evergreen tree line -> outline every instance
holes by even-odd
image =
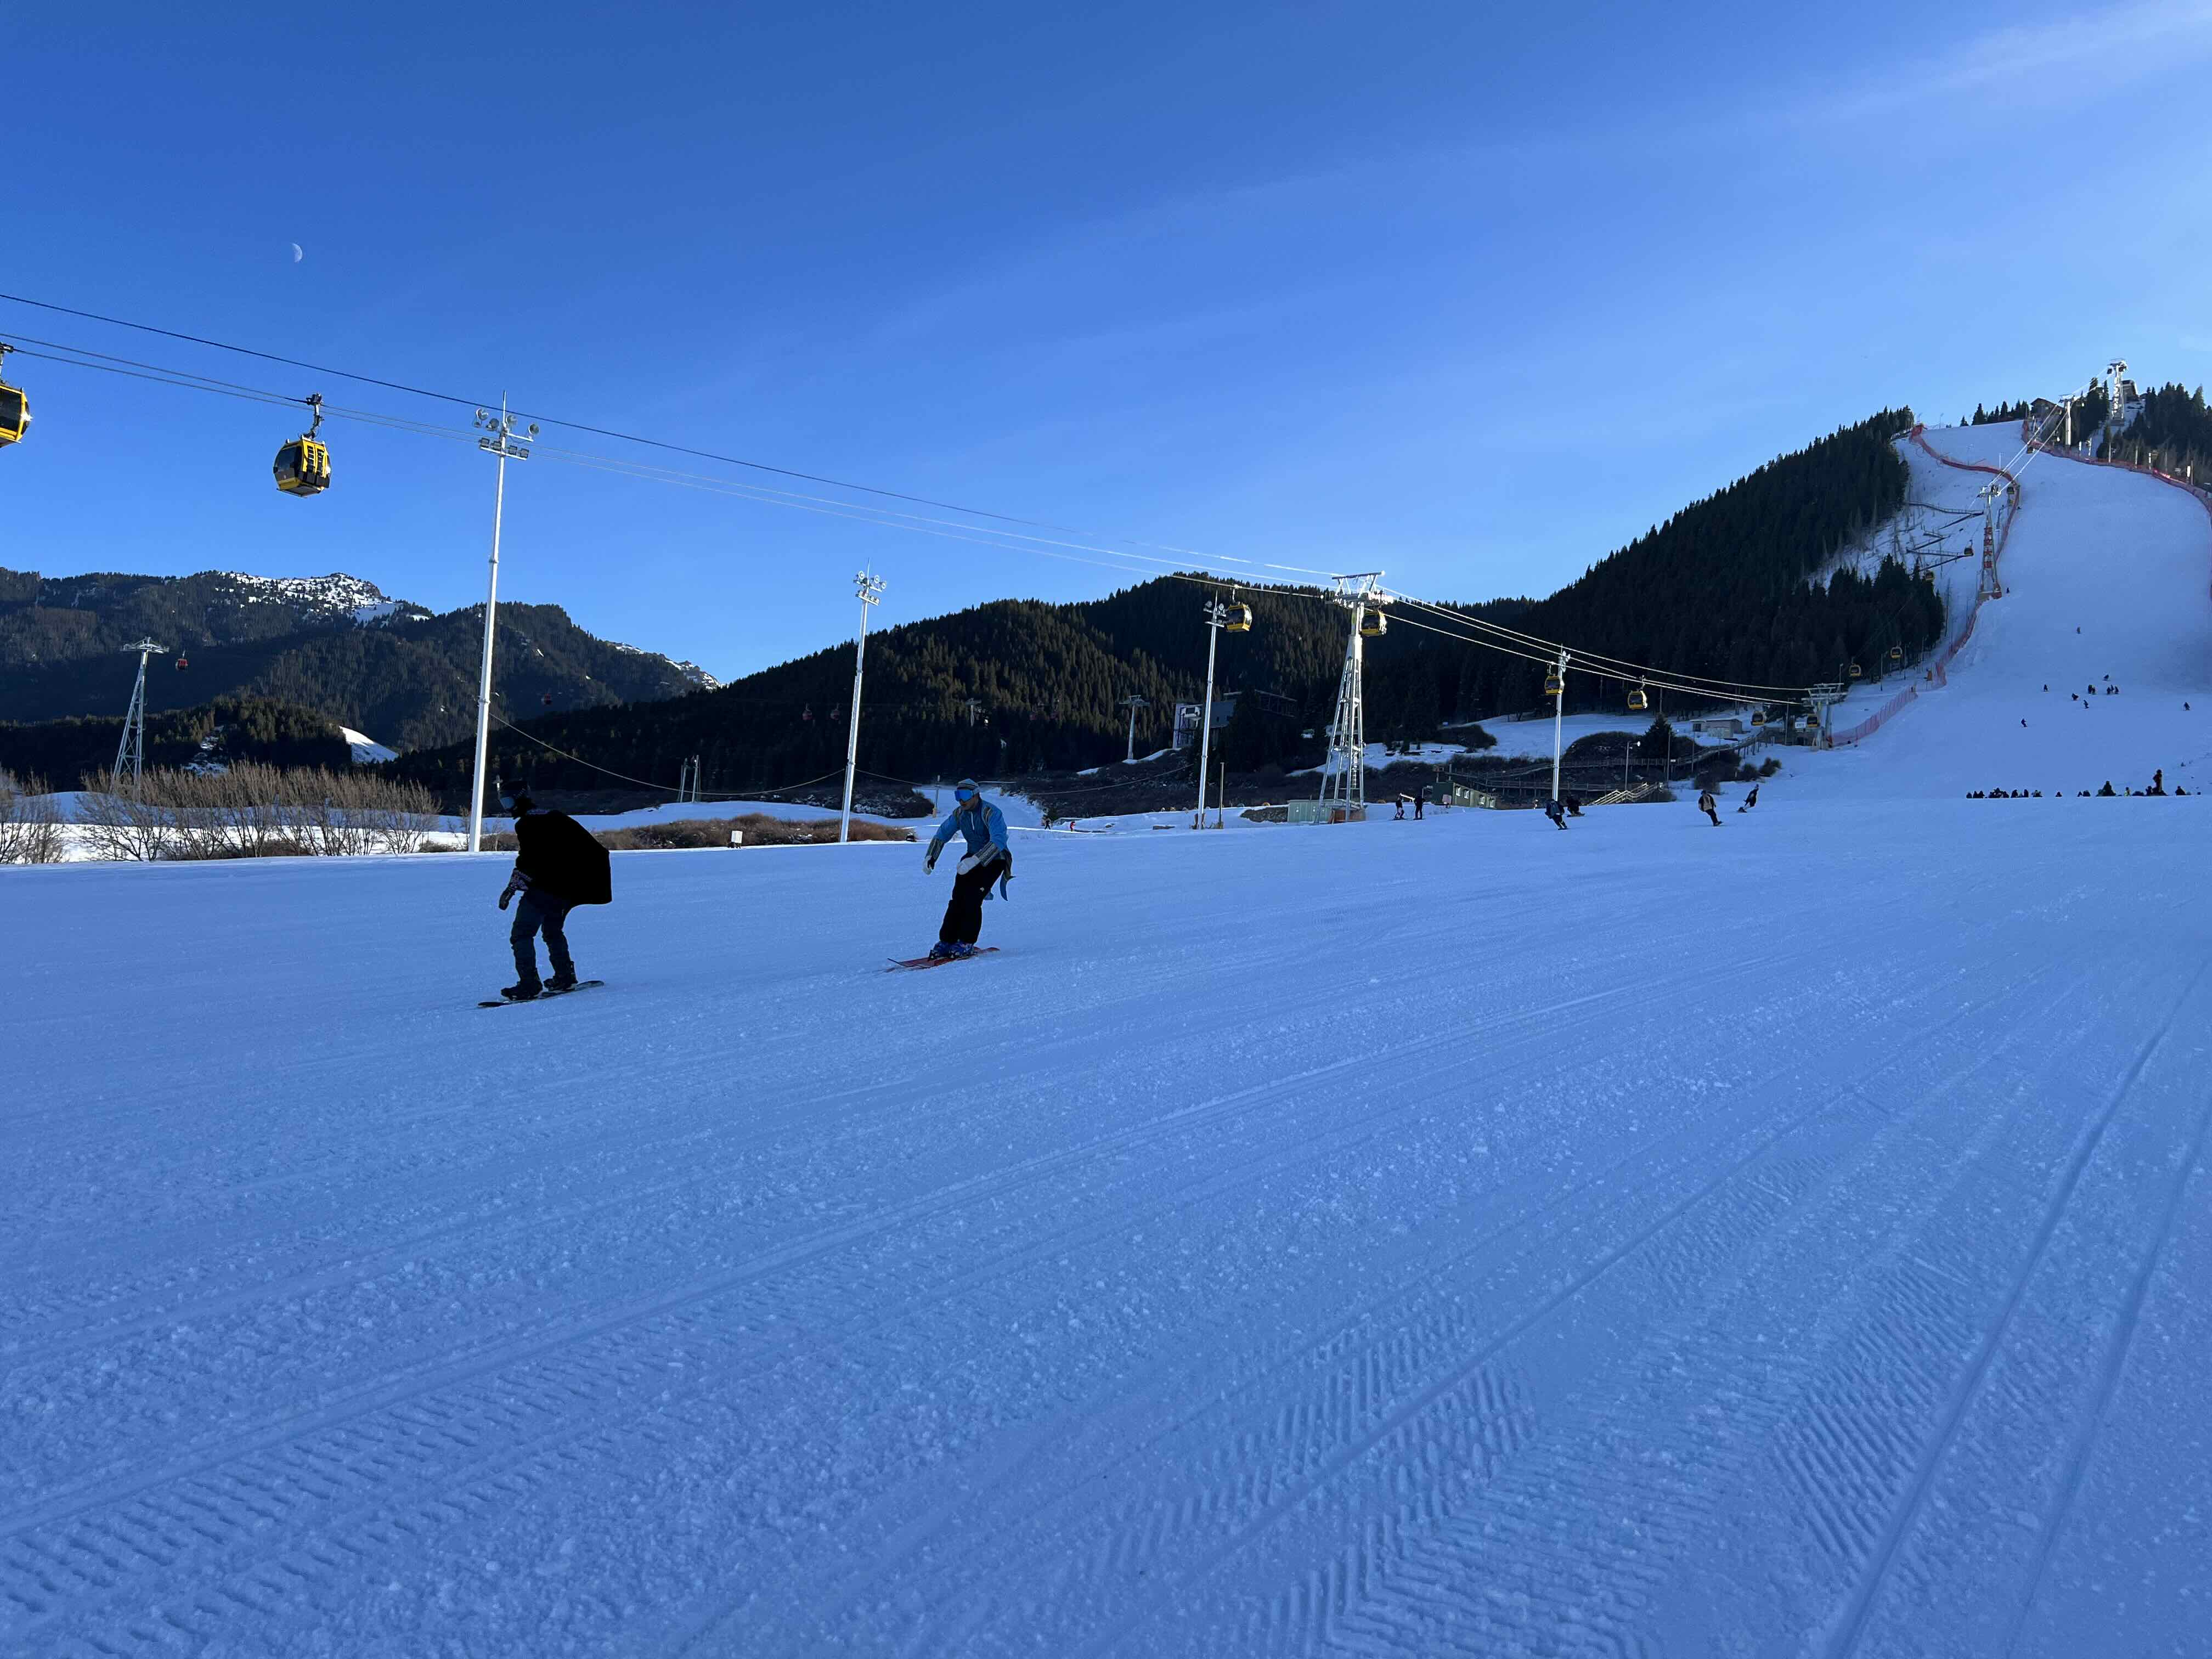
[[[199,708],[149,714],[144,723],[144,765],[179,769],[202,762],[258,763],[281,769],[349,769],[352,750],[336,724],[316,711],[272,699],[246,696],[218,698]],[[64,787],[87,775],[105,775],[114,762],[125,721],[119,717],[81,717],[36,723],[0,722],[0,770],[69,781]]]
[[[1934,592],[1892,561],[1869,579],[1848,571],[1816,584],[1814,571],[1902,506],[1906,470],[1890,442],[1911,414],[1888,409],[1764,467],[1657,526],[1548,599],[1509,599],[1446,609],[1677,671],[1798,687],[1832,678],[1850,659],[1875,660],[1893,644],[1917,652],[1942,637],[1942,610]],[[1085,768],[1121,757],[1128,738],[1127,696],[1142,696],[1135,738],[1139,756],[1167,745],[1174,703],[1201,696],[1208,640],[1200,609],[1220,583],[1164,576],[1096,601],[1062,605],[1012,599],[871,634],[859,764],[865,773],[910,781]],[[605,789],[629,778],[671,789],[696,754],[708,793],[739,797],[795,786],[842,769],[853,661],[849,641],[756,673],[726,687],[653,703],[556,713],[495,730],[491,770],[541,788]],[[1216,691],[1265,690],[1284,700],[1240,699],[1227,759],[1240,769],[1316,751],[1334,707],[1350,615],[1317,590],[1267,589],[1235,596],[1253,609],[1251,631],[1221,635]],[[1409,624],[1449,621],[1409,611],[1367,651],[1366,717],[1370,741],[1431,738],[1452,723],[1539,705],[1543,668]],[[453,800],[465,798],[473,750],[459,743],[404,755],[392,767]],[[1623,707],[1624,685],[1571,672],[1570,708]]]
[[[1820,568],[1902,508],[1908,471],[1892,440],[1914,419],[1908,409],[1885,410],[1778,460],[1691,507],[1595,566],[1584,577],[1525,612],[1516,625],[1532,634],[1681,674],[1795,689],[1835,678],[1852,661],[1879,662],[1893,646],[1916,653],[1941,641],[1945,621],[1939,595],[1890,558],[1869,578],[1846,568],[1825,580],[1814,580]],[[1527,710],[1542,705],[1546,666],[1485,652],[1464,655],[1451,706],[1473,712]],[[1624,708],[1629,682],[1569,668],[1565,703],[1569,711]],[[1702,700],[1654,696],[1653,705],[1690,713]]]
[[[2208,408],[2203,387],[2190,392],[2176,382],[2142,392],[2142,405],[2135,420],[2112,445],[2111,459],[2153,467],[2169,475],[2191,477],[2199,485],[2212,486],[2212,408]]]

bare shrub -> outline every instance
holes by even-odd
[[[0,771],[0,863],[44,864],[60,862],[65,854],[66,839],[62,814],[43,781],[34,776],[20,781],[6,771]]]
[[[744,847],[836,843],[838,838],[838,821],[834,818],[793,820],[762,814],[749,814],[728,818],[676,820],[592,831],[595,839],[610,850],[665,850],[729,847],[732,831],[742,832]],[[855,818],[849,828],[852,841],[912,842],[917,838],[913,830],[903,826],[883,824]],[[509,854],[518,848],[512,831],[487,831],[482,836],[483,851]]]
[[[835,843],[838,839],[838,821],[832,818],[799,820],[780,818],[763,814],[748,814],[726,819],[683,819],[594,832],[596,838],[611,850],[641,850],[728,847],[732,831],[742,832],[744,846]],[[912,842],[916,838],[909,828],[854,819],[849,827],[853,841]]]
[[[304,769],[287,770],[258,763],[240,762],[221,771],[158,769],[146,771],[128,793],[111,793],[89,777],[82,834],[94,856],[115,859],[227,859],[305,854],[343,855],[416,852],[438,823],[434,803],[427,788],[379,775]]]

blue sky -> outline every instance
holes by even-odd
[[[1455,599],[1550,591],[1649,524],[1778,453],[1892,402],[1948,417],[1986,399],[2073,387],[2118,352],[2147,380],[2212,381],[2210,4],[1806,7],[1677,5],[754,6],[10,9],[0,20],[12,152],[0,179],[0,289],[437,389],[1077,528],[1077,541],[1388,574],[1394,586]],[[30,441],[0,454],[0,564],[46,570],[349,572],[441,610],[481,597],[491,464],[465,442],[333,422],[337,486],[310,502],[279,496],[267,468],[292,413],[15,356],[39,419]],[[739,673],[847,634],[854,569],[883,573],[890,623],[1003,595],[1084,598],[1132,580],[1122,573],[539,459],[511,472],[501,595],[563,605],[588,629]],[[441,424],[468,411],[0,303],[0,339],[42,338]]]

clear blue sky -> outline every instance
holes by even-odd
[[[9,8],[0,23],[9,153],[0,175],[0,289],[684,442],[1122,537],[1322,568],[1384,568],[1406,589],[1461,599],[1550,591],[1650,523],[1773,455],[1889,402],[1951,416],[1978,401],[2075,386],[2118,352],[2146,380],[2212,380],[2211,4],[2134,6],[1244,4]],[[491,464],[465,445],[337,424],[337,488],[305,503],[273,490],[268,457],[297,424],[288,412],[13,357],[39,416],[31,442],[0,454],[0,564],[46,570],[349,572],[441,610],[481,596]],[[592,630],[739,673],[848,632],[850,572],[872,562],[893,623],[1002,595],[1080,598],[1123,585],[1116,574],[536,461],[511,477],[502,596],[561,603]],[[37,337],[441,422],[453,413],[393,395],[0,304],[0,337]]]

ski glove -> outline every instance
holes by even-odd
[[[925,873],[933,873],[939,856],[938,849],[933,846],[926,855],[925,863]]]
[[[1001,856],[1000,849],[993,845],[977,853],[969,854],[961,860],[957,872],[963,876],[990,863]]]
[[[512,899],[516,893],[525,890],[528,884],[526,878],[519,871],[511,875],[509,882],[499,897],[497,908],[502,911],[507,908]]]

